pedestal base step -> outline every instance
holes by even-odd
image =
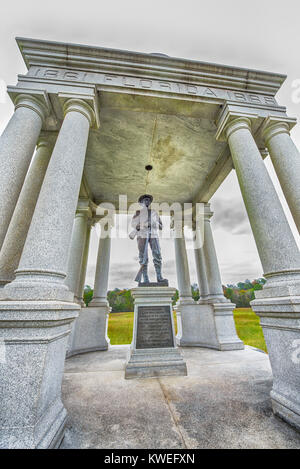
[[[177,348],[160,348],[158,349],[144,349],[132,351],[130,358],[125,369],[125,379],[140,378],[176,375],[180,375],[187,376],[187,369],[186,364],[180,352]]]
[[[168,280],[166,279],[163,280],[159,282],[139,282],[138,285],[140,287],[156,287],[169,286]]]

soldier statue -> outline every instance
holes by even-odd
[[[132,240],[137,234],[137,241],[139,253],[139,257],[140,269],[135,279],[140,285],[142,277],[145,284],[149,283],[148,270],[148,245],[150,245],[152,251],[153,261],[156,273],[158,283],[161,284],[168,285],[168,280],[162,278],[162,261],[158,234],[162,227],[162,223],[158,213],[150,208],[153,198],[151,195],[146,194],[139,197],[138,201],[141,206],[141,210],[137,210],[132,219],[132,227],[135,229],[128,235]]]

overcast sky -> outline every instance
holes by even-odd
[[[300,35],[299,19],[300,15],[300,1],[292,0],[282,2],[267,0],[253,0],[249,2],[238,0],[216,1],[186,0],[134,0],[86,1],[52,0],[48,2],[30,0],[24,1],[13,0],[2,5],[0,19],[0,55],[1,63],[0,82],[2,87],[15,84],[18,73],[25,73],[26,69],[15,41],[15,36],[70,42],[151,53],[160,52],[172,56],[270,71],[287,74],[288,78],[277,96],[279,103],[286,106],[289,116],[300,117],[300,105],[295,98],[295,89],[291,86],[296,79],[300,80],[300,62],[299,57]],[[235,173],[232,172],[210,201],[215,214],[212,224],[223,284],[262,276],[262,269],[241,196]],[[113,239],[109,288],[134,286],[133,280],[137,269],[136,241]],[[177,285],[174,260],[174,249],[172,241],[163,240],[162,251],[164,262],[164,273],[169,279],[171,285]],[[13,111],[13,106],[0,89],[0,131],[2,132]],[[298,244],[299,238],[270,161],[268,157],[265,161],[275,185]],[[93,284],[97,246],[97,236],[95,231],[92,236],[87,282]],[[188,249],[190,265],[191,281],[197,282],[192,249]],[[291,132],[295,142],[300,146],[300,124]]]

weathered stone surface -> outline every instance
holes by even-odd
[[[70,330],[71,324],[78,313],[79,306],[71,303],[44,302],[40,301],[30,302],[11,302],[1,302],[0,329],[0,335],[1,345],[4,351],[1,358],[0,369],[0,388],[1,402],[0,425],[0,448],[47,448],[56,447],[60,442],[63,434],[66,417],[66,412],[61,399],[61,382],[63,373],[67,341]]]
[[[227,125],[227,137],[241,190],[255,240],[265,274],[287,271],[300,271],[300,254],[277,194],[251,132],[251,121],[247,118],[237,118]]]
[[[29,95],[19,97],[16,109],[1,137],[0,144],[0,191],[0,211],[1,215],[0,234],[0,249],[3,242],[25,178],[42,126],[44,114],[44,109],[42,103]]]
[[[159,282],[139,282],[138,285],[140,287],[154,287],[165,286],[169,286],[169,283],[167,279],[165,279]]]
[[[285,109],[278,105],[274,97],[285,77],[280,75],[131,52],[21,39],[19,43],[29,69],[27,75],[20,76],[16,87],[9,91],[16,105],[16,111],[5,131],[1,143],[0,211],[3,216],[0,233],[1,244],[16,203],[42,123],[46,132],[60,131],[39,197],[23,251],[16,279],[4,289],[9,302],[1,302],[0,330],[7,342],[10,369],[2,375],[5,396],[3,441],[12,446],[45,447],[57,444],[60,438],[65,416],[58,392],[68,329],[76,314],[72,310],[67,319],[61,311],[73,295],[64,284],[68,249],[84,164],[89,196],[95,203],[103,201],[118,203],[118,194],[127,194],[129,204],[143,191],[147,182],[145,168],[151,155],[153,166],[151,188],[158,202],[208,202],[234,164],[267,280],[266,286],[257,295],[253,307],[261,316],[274,374],[274,384],[272,395],[274,411],[294,425],[299,425],[299,383],[295,375],[295,345],[299,339],[300,255],[261,157],[265,147],[263,130],[267,118],[288,120]],[[205,219],[207,243],[205,256],[210,309],[198,335],[205,344],[214,344],[219,348],[231,346],[234,333],[231,305],[223,301],[221,283],[209,225]],[[185,364],[176,348],[149,349],[151,354],[135,348],[137,327],[135,323],[131,361],[132,367],[127,367],[128,375],[144,376],[184,372]],[[286,145],[291,160],[295,161],[295,150],[286,139],[273,137],[277,143],[275,152],[270,146],[274,161],[281,160]],[[157,306],[167,303],[162,291],[158,302],[156,293],[149,287],[145,298],[136,299],[136,305]],[[297,192],[285,191],[294,215],[298,207]],[[27,384],[24,401],[28,404],[25,410],[18,391],[19,382]],[[181,310],[182,323],[188,319],[190,326],[195,325],[197,311],[191,311],[191,319]],[[284,186],[288,171],[283,164],[277,171]],[[197,417],[192,429],[197,433],[202,413],[191,407]],[[184,268],[183,298],[189,285],[188,270]],[[98,307],[106,295],[104,283],[100,282],[103,289],[97,297]],[[36,394],[40,397],[41,409],[33,411]],[[99,126],[98,96],[101,101],[101,130]],[[231,406],[236,410],[242,408],[234,402]],[[12,427],[12,440],[6,440]],[[186,313],[192,305],[187,299]],[[289,177],[298,184],[297,175]],[[20,406],[21,414],[12,414]],[[184,434],[179,432],[185,446]],[[191,394],[194,402],[198,394]],[[72,302],[65,307],[72,309]]]
[[[298,150],[291,138],[289,132],[290,128],[296,123],[296,120],[288,119],[272,119],[268,118],[265,123],[263,133],[266,144],[279,181],[299,232],[300,232],[300,155]]]
[[[271,394],[272,405],[274,413],[282,418],[286,421],[300,430],[300,377],[299,373],[300,355],[300,297],[281,298],[258,298],[251,302],[252,308],[260,318],[260,323],[262,327],[270,358],[274,379]]]
[[[193,346],[206,347],[221,350],[240,350],[244,348],[244,345],[237,335],[233,315],[234,304],[227,302],[198,304],[194,302],[190,304],[180,304],[176,306],[176,310],[178,327],[177,341],[178,345],[187,347],[188,346],[195,347]]]
[[[61,92],[90,94],[95,88],[101,89],[101,128],[90,135],[85,166],[85,174],[95,200],[118,203],[118,194],[127,194],[129,203],[136,201],[136,196],[145,190],[146,176],[145,170],[152,147],[153,163],[151,182],[157,201],[182,202],[195,200],[207,202],[233,167],[226,143],[215,140],[215,120],[220,110],[220,105],[229,100],[239,108],[254,109],[261,121],[267,113],[275,112],[277,116],[285,116],[285,109],[278,105],[274,96],[285,79],[281,74],[269,74],[257,71],[168,57],[156,57],[152,55],[111,49],[62,43],[51,43],[22,38],[17,40],[28,67],[28,74],[19,78],[18,86],[28,87],[41,86],[50,93],[54,108],[59,107],[57,94]],[[111,177],[117,169],[119,178]],[[127,176],[134,174],[134,178]],[[79,70],[78,59],[81,65]]]
[[[183,352],[188,368],[188,376],[171,376],[138,380],[124,380],[124,371],[126,356],[129,351],[129,346],[112,346],[109,351],[79,355],[66,361],[63,385],[63,399],[69,415],[65,436],[61,448],[96,448],[117,449],[148,448],[152,449],[219,448],[270,448],[300,448],[299,433],[280,419],[273,415],[269,394],[272,384],[272,374],[268,356],[247,346],[245,350],[220,352],[215,350],[199,348],[184,348]]]
[[[83,298],[84,289],[86,276],[87,267],[89,251],[90,240],[91,228],[92,224],[90,219],[87,225],[86,240],[84,248],[83,257],[82,261],[80,277],[78,285],[78,290],[76,294],[75,295],[75,301],[82,306],[86,306],[85,305]]]
[[[175,233],[174,242],[175,252],[176,270],[178,286],[179,294],[179,302],[189,302],[192,300],[191,291],[191,286],[189,270],[184,233],[183,228],[179,233]]]
[[[110,341],[107,335],[108,319],[110,308],[106,303],[101,306],[94,307],[90,306],[81,308],[79,315],[73,324],[72,330],[69,341],[67,356],[68,357],[78,354],[92,351],[107,350],[109,345]]]
[[[298,358],[294,356],[294,351],[300,339],[300,331],[298,318],[300,311],[300,253],[272,182],[262,160],[251,132],[251,116],[230,119],[229,112],[229,121],[225,129],[242,193],[267,282],[262,291],[255,292],[256,299],[251,303],[253,310],[260,316],[272,367],[274,379],[273,389],[271,394],[274,411],[289,422],[300,428],[300,403],[298,363]]]
[[[187,375],[186,365],[176,345],[175,339],[172,308],[172,298],[175,293],[175,289],[168,287],[140,287],[132,289],[132,294],[134,298],[134,322],[133,337],[130,356],[125,369],[125,378],[129,379],[134,378],[142,378],[154,376],[177,375]]]
[[[73,301],[73,294],[64,283],[67,266],[68,250],[78,198],[90,125],[92,118],[93,110],[83,101],[70,99],[66,105],[66,116],[58,136],[42,187],[28,233],[15,280],[6,286],[3,293],[6,298],[17,299],[33,299],[37,298],[51,300]]]
[[[65,283],[71,292],[77,293],[81,273],[82,263],[86,239],[88,218],[91,214],[91,211],[89,207],[89,200],[87,199],[79,198],[72,230],[72,234],[68,258],[68,263],[67,274],[65,279]]]
[[[109,275],[110,256],[111,244],[111,235],[104,237],[100,237],[99,240],[96,271],[95,278],[95,282],[93,298],[89,306],[96,306],[105,304],[108,305],[107,300],[108,279]]]
[[[205,204],[204,211],[204,235],[203,252],[204,256],[206,277],[208,286],[208,295],[205,299],[205,301],[209,301],[213,303],[220,302],[227,302],[226,298],[224,297],[221,278],[217,257],[214,242],[211,226],[210,220],[213,214],[210,209],[210,204]]]
[[[204,255],[203,244],[200,248],[195,242],[194,247],[194,252],[196,267],[197,276],[198,284],[199,288],[200,300],[203,300],[208,295],[209,291],[208,285],[206,268],[205,263],[205,259]],[[199,239],[199,234],[198,237]]]
[[[43,180],[44,178],[54,144],[49,138],[42,136],[39,139],[36,151],[27,174],[8,228],[0,253],[0,286],[3,286],[14,279],[14,273],[18,266],[34,211]]]

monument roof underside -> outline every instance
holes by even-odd
[[[96,93],[99,104],[99,114],[100,128],[91,129],[88,144],[84,173],[86,183],[95,202],[112,202],[117,205],[119,194],[127,195],[129,203],[135,202],[141,193],[152,193],[156,202],[207,202],[233,167],[227,143],[216,140],[216,121],[225,102],[237,100],[237,104],[244,105],[238,98],[248,99],[247,107],[260,107],[265,113],[267,108],[282,110],[275,101],[274,96],[285,79],[284,75],[213,64],[158,55],[116,50],[106,48],[18,38],[18,44],[28,69],[27,76],[19,75],[18,87],[41,88],[47,92],[58,122],[63,119],[58,93],[72,91],[77,85],[83,94],[91,89]],[[57,130],[50,125],[46,130],[53,132]],[[144,168],[150,164],[153,169],[149,172]]]

